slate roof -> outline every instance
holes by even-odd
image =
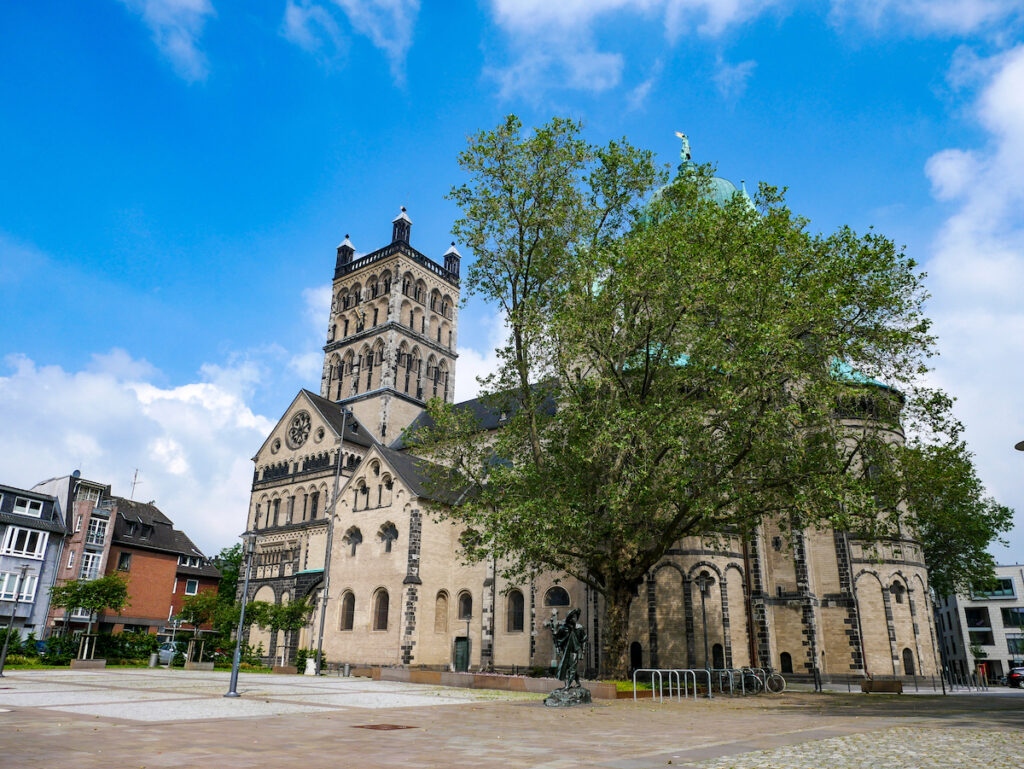
[[[63,525],[53,520],[11,513],[0,512],[0,523],[27,528],[46,531],[61,534],[65,534],[66,530]]]
[[[500,395],[488,395],[453,404],[453,408],[457,410],[468,411],[473,415],[481,430],[493,430],[501,427],[503,414],[514,413],[518,407],[514,402],[507,405],[501,403]],[[423,427],[429,427],[434,425],[434,421],[427,412],[423,410],[409,426],[403,434],[390,443],[388,448],[400,451],[406,450],[410,447],[405,442],[405,437]],[[554,414],[555,400],[550,395],[541,403],[541,410],[547,414]]]
[[[340,434],[342,427],[342,423],[345,422],[345,432],[343,440],[369,449],[377,443],[369,431],[352,415],[343,420],[342,408],[337,404],[303,388],[303,391],[312,402],[324,419]],[[353,422],[359,426],[358,431],[353,429]]]
[[[112,500],[118,511],[114,523],[113,543],[121,546],[160,551],[182,555],[206,557],[184,532],[174,529],[172,521],[151,503],[145,503],[114,496]],[[179,567],[179,571],[193,573],[199,576],[219,576],[220,572],[213,566],[206,564],[200,567]],[[134,535],[128,535],[129,523],[137,523],[140,527]],[[141,527],[152,527],[147,536],[143,537],[143,531]]]
[[[449,471],[451,482],[450,488],[442,489],[432,488],[430,468],[441,469],[442,466],[435,464],[406,452],[400,452],[380,445],[378,450],[416,496],[449,505],[457,504],[467,493],[467,484]]]

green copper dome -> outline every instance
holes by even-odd
[[[737,188],[733,183],[726,179],[715,176],[711,178],[708,193],[708,197],[718,205],[723,207],[730,202],[734,195],[739,194],[749,207],[753,209],[753,202],[746,190],[744,184],[742,190]],[[691,158],[690,146],[688,138],[680,132],[676,132],[676,136],[680,138],[682,144],[680,152],[681,161],[678,167],[680,175],[686,174],[696,167]],[[660,196],[660,189],[655,195]]]

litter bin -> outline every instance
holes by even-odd
[[[345,663],[344,666],[344,677],[349,677],[350,675],[350,667],[349,663]]]
[[[156,652],[150,654],[148,667],[153,668],[157,667],[158,663],[158,653],[154,653]]]

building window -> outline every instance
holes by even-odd
[[[0,554],[21,556],[36,559],[42,559],[44,555],[49,533],[12,526],[7,528]]]
[[[385,589],[381,589],[375,594],[374,605],[374,612],[373,629],[376,631],[384,631],[388,629],[389,594]]]
[[[342,596],[340,630],[345,631],[352,631],[354,624],[354,613],[355,601],[353,592],[348,591]]]
[[[85,580],[91,580],[96,579],[99,575],[100,562],[102,557],[102,553],[88,552],[82,554],[81,566],[79,574],[79,578]]]
[[[351,527],[346,533],[342,541],[350,547],[350,556],[355,557],[358,545],[362,543],[362,538],[361,531],[356,527]]]
[[[131,552],[121,552],[118,557],[117,570],[122,571],[130,571],[132,556]]]
[[[897,582],[890,587],[890,592],[897,604],[903,604],[905,589],[903,585]]]
[[[80,485],[77,493],[76,494],[76,501],[90,501],[96,504],[100,499],[100,489],[86,486]]]
[[[189,596],[193,596],[198,593],[199,583],[197,579],[187,579],[185,587],[185,595]]]
[[[436,595],[435,606],[435,616],[434,631],[443,633],[448,631],[448,610],[449,602],[448,595],[445,591],[441,591]]]
[[[972,597],[976,600],[990,598],[1011,598],[1015,597],[1013,582],[1012,578],[995,578],[991,583],[975,588],[972,592]]]
[[[83,515],[78,515],[76,521],[75,527],[74,529],[75,533],[79,532],[81,529],[83,521]]]
[[[103,545],[106,537],[107,527],[107,520],[95,517],[90,517],[85,540],[87,544],[96,545]]]
[[[471,594],[468,592],[462,592],[458,597],[458,619],[463,620],[470,619],[472,616],[472,606],[473,602]]]
[[[317,516],[320,491],[315,491],[310,494],[309,509],[309,518],[314,520]]]
[[[16,497],[13,512],[19,514],[25,515],[38,518],[41,517],[43,502],[38,500],[32,500],[21,497]]]
[[[75,557],[75,551],[71,550],[68,555],[67,568],[69,569],[73,568]]]
[[[507,600],[507,628],[508,632],[520,632],[524,630],[524,597],[521,591],[514,590],[509,593]]]
[[[378,534],[379,538],[383,544],[385,553],[391,553],[393,544],[397,539],[398,535],[396,526],[392,522],[388,522],[380,527]]]
[[[202,558],[198,556],[179,555],[178,560],[178,565],[184,567],[198,568],[201,566]]]
[[[780,669],[783,674],[793,674],[792,657],[788,652],[782,652],[780,656]]]
[[[18,583],[21,579],[20,593],[17,601],[28,603],[34,601],[38,575],[27,575],[22,580],[20,572],[0,572],[0,600],[13,601],[15,596],[15,592],[18,588]]]
[[[568,607],[570,604],[570,598],[568,592],[563,588],[559,586],[554,586],[545,593],[545,605],[553,607]]]

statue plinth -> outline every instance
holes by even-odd
[[[580,686],[575,686],[568,688],[561,688],[553,690],[544,701],[544,705],[548,707],[569,707],[590,704],[592,699],[590,690]]]

